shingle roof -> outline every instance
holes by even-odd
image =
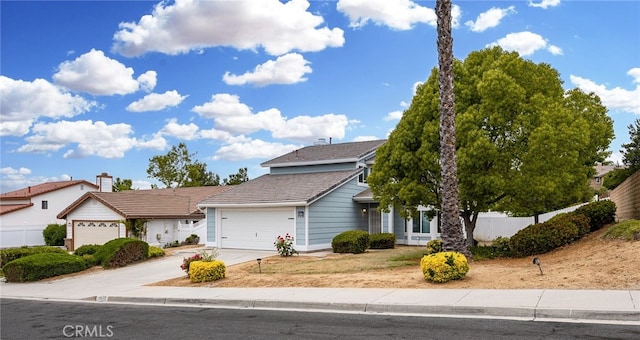
[[[131,190],[119,192],[91,192],[87,193],[73,203],[59,214],[57,218],[64,218],[74,209],[87,200],[91,198],[95,199],[127,219],[136,218],[178,218],[199,219],[205,216],[197,207],[197,203],[201,200],[228,190],[233,186],[209,186],[207,187],[175,188],[165,189],[137,190]]]
[[[323,144],[304,147],[284,155],[265,162],[261,164],[264,167],[276,167],[297,165],[304,164],[320,164],[333,163],[337,161],[354,161],[359,159],[376,150],[381,145],[387,140],[375,140],[373,141],[356,142],[333,144]]]
[[[71,180],[67,181],[63,181],[49,182],[36,185],[0,194],[0,200],[25,199],[31,198],[35,196],[50,192],[64,188],[69,187],[80,184],[84,184],[92,187],[98,190],[98,186],[85,180]]]
[[[355,170],[313,173],[287,174],[275,175],[267,174],[237,186],[230,190],[200,202],[200,206],[248,205],[291,204],[307,204],[338,187],[360,173],[362,169],[353,169]]]

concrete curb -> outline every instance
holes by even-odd
[[[627,311],[615,310],[592,310],[559,308],[555,309],[532,307],[489,307],[467,306],[437,305],[413,305],[358,303],[339,303],[261,300],[223,299],[173,298],[161,298],[110,296],[95,296],[83,300],[104,303],[143,304],[211,307],[226,308],[246,308],[319,311],[346,312],[380,314],[398,314],[464,317],[495,317],[534,320],[548,319],[565,320],[585,320],[605,322],[630,322],[640,324],[640,311],[632,310]]]

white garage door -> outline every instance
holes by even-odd
[[[229,209],[220,211],[221,248],[255,249],[256,250],[275,250],[274,243],[276,237],[280,235],[284,237],[286,233],[293,235],[295,224],[294,218],[295,208],[270,208],[268,209]]]
[[[74,249],[76,249],[83,245],[90,244],[103,244],[111,240],[119,237],[119,224],[116,222],[100,222],[76,221],[74,223],[73,238]]]

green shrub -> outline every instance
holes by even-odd
[[[165,255],[165,251],[162,248],[154,246],[149,246],[148,257],[151,258],[157,257],[161,257]]]
[[[7,282],[16,282],[35,281],[46,278],[55,276],[77,272],[86,269],[85,261],[81,257],[67,254],[51,253],[41,253],[20,258],[8,263],[2,268]]]
[[[619,239],[628,241],[635,240],[640,240],[640,220],[626,220],[615,225],[610,228],[603,236],[603,238],[608,239]]]
[[[46,245],[51,246],[64,246],[64,240],[66,237],[66,225],[62,224],[49,224],[43,231],[43,235]]]
[[[370,249],[391,249],[395,248],[396,238],[395,234],[391,233],[380,233],[376,234],[371,234],[369,238],[370,244]]]
[[[226,267],[223,261],[217,260],[211,261],[197,261],[191,262],[188,273],[191,280],[191,282],[206,282],[213,281],[225,278],[226,274]]]
[[[420,263],[422,272],[425,280],[440,283],[446,282],[452,280],[463,279],[469,270],[468,262],[466,258],[463,254],[456,252],[439,252],[433,254],[427,255],[422,258]]]
[[[334,237],[331,244],[334,253],[355,253],[353,254],[363,253],[369,246],[369,233],[365,231],[359,230],[349,230],[351,231],[346,231]]]
[[[573,212],[575,214],[580,214],[585,216],[589,218],[590,222],[590,231],[592,232],[601,229],[604,225],[609,224],[615,222],[616,205],[613,201],[607,200],[602,200],[600,201],[592,202],[582,206]]]
[[[9,262],[26,256],[43,253],[54,253],[67,254],[66,250],[57,247],[51,246],[37,246],[33,247],[27,247],[11,248],[7,248],[0,250],[0,268]]]
[[[87,255],[87,254],[91,255],[96,253],[101,246],[102,245],[94,244],[89,244],[87,245],[83,245],[78,248],[74,251],[74,255],[81,256]]]
[[[436,240],[431,240],[427,242],[426,246],[427,250],[427,255],[433,254],[437,253],[442,252],[442,241],[439,239],[434,239]]]
[[[199,244],[200,240],[199,236],[196,234],[192,234],[186,238],[181,244],[184,245],[195,245]]]
[[[545,253],[564,245],[568,244],[581,237],[580,228],[584,228],[578,225],[570,215],[566,217],[560,218],[542,223],[532,224],[521,230],[511,237],[509,243],[512,252],[515,256],[522,257],[538,254]],[[578,217],[576,220],[583,224],[584,219]]]
[[[94,255],[97,261],[105,268],[126,266],[127,264],[146,259],[149,252],[149,245],[145,242],[138,239],[128,238],[118,238],[105,243]]]
[[[512,255],[510,244],[510,239],[507,237],[498,237],[493,240],[491,246],[475,246],[470,248],[474,260],[481,260],[498,258],[511,257]]]
[[[99,264],[99,262],[93,254],[85,254],[81,256],[85,263],[87,268],[89,268],[95,266]]]

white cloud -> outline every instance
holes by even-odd
[[[268,159],[276,157],[302,147],[301,145],[286,144],[266,142],[261,140],[250,140],[250,141],[235,143],[221,147],[220,149],[215,152],[213,159],[216,160],[220,160],[237,161],[251,159]]]
[[[230,85],[236,85],[253,84],[259,86],[264,86],[274,84],[293,84],[306,81],[305,74],[312,72],[312,68],[308,66],[309,62],[301,55],[297,53],[291,53],[278,57],[275,61],[270,60],[260,65],[256,66],[253,72],[247,72],[242,75],[234,75],[226,72],[223,77],[223,81]]]
[[[498,39],[497,42],[486,45],[489,46],[499,46],[505,50],[518,52],[522,56],[530,55],[538,50],[546,48],[553,54],[562,54],[562,50],[558,47],[553,45],[549,45],[546,39],[539,35],[528,31],[522,31],[524,32],[510,33],[503,38]]]
[[[533,1],[529,1],[529,6],[532,7],[536,7],[546,9],[550,7],[554,7],[559,5],[561,1],[562,0],[541,0],[540,2],[536,3]]]
[[[392,111],[391,113],[390,111],[384,119],[386,121],[399,120],[401,119],[403,115],[403,111]]]
[[[508,15],[517,13],[514,6],[511,6],[507,8],[500,8],[494,7],[485,12],[481,13],[477,18],[475,22],[473,21],[467,21],[465,25],[469,26],[472,31],[477,32],[482,32],[490,28],[498,26],[503,18]]]
[[[299,116],[289,119],[283,117],[280,111],[274,107],[254,114],[249,106],[241,102],[237,95],[225,94],[214,94],[210,102],[194,107],[192,111],[197,112],[201,117],[213,119],[216,127],[215,135],[220,136],[222,130],[233,135],[240,134],[248,134],[262,130],[271,132],[274,138],[280,138],[311,142],[323,137],[333,137],[339,139],[344,138],[346,128],[351,123],[345,115],[328,114],[314,117],[306,116]]]
[[[238,95],[233,95],[226,93],[214,94],[211,101],[199,106],[195,106],[192,111],[197,113],[204,118],[214,118],[226,116],[245,116],[251,114],[251,108],[245,104],[240,102]]]
[[[381,139],[375,136],[359,136],[353,139],[354,142],[360,142],[367,141],[377,140]]]
[[[39,176],[33,176],[31,169],[23,167],[17,169],[10,167],[0,168],[0,192],[6,192],[40,184],[47,182],[58,181],[66,181],[71,180],[71,176],[65,174],[58,176],[49,177]]]
[[[16,80],[0,75],[0,97],[2,101],[0,108],[0,136],[21,136],[27,133],[32,124],[40,117],[45,117],[55,119],[72,117],[88,111],[97,105],[94,101],[88,101],[81,97],[67,92],[43,79],[36,79],[32,82]]]
[[[627,90],[620,87],[616,87],[612,89],[608,89],[605,85],[598,84],[591,80],[574,75],[570,75],[571,82],[583,91],[587,93],[592,92],[599,96],[603,104],[610,110],[620,110],[638,114],[640,114],[640,68],[633,68],[626,73],[633,77],[636,88],[633,90]]]
[[[209,1],[177,0],[173,3],[161,2],[155,6],[152,14],[142,16],[138,22],[124,22],[119,25],[120,30],[115,33],[113,50],[125,56],[137,56],[153,51],[173,55],[215,46],[230,46],[240,50],[254,50],[262,46],[270,55],[282,55],[294,50],[305,52],[319,51],[329,47],[341,47],[344,43],[343,31],[339,28],[320,27],[324,21],[322,17],[308,12],[309,2],[305,0],[294,0],[283,3],[278,0],[244,1]]]
[[[197,137],[197,133],[199,129],[197,125],[193,123],[187,124],[178,124],[177,119],[173,118],[174,119],[170,119],[160,132],[161,134],[176,137],[180,139],[187,140],[191,140]]]
[[[143,74],[137,79],[133,78],[134,70],[117,61],[106,56],[103,51],[92,49],[91,51],[84,54],[72,61],[65,61],[58,66],[58,72],[53,75],[54,82],[59,85],[63,86],[74,91],[84,92],[96,95],[112,95],[116,94],[123,95],[135,92],[141,88],[147,91],[151,90],[155,87],[157,75],[155,71],[148,71]]]
[[[122,123],[109,125],[101,121],[84,120],[86,121],[63,121],[52,123],[36,123],[32,129],[33,134],[25,138],[26,144],[18,148],[17,152],[47,153],[59,151],[72,143],[77,148],[68,150],[64,153],[63,158],[82,158],[90,156],[96,156],[104,158],[122,158],[126,152],[135,147],[150,147],[150,145],[131,137],[133,130],[130,125]]]
[[[153,93],[147,95],[141,99],[137,101],[133,102],[127,106],[126,110],[133,112],[159,111],[169,107],[173,107],[178,105],[188,96],[182,96],[175,90],[171,91],[167,91],[163,94]]]
[[[337,4],[338,11],[342,12],[349,18],[351,27],[358,28],[365,26],[370,21],[378,25],[384,25],[396,30],[411,30],[416,23],[425,23],[436,28],[437,22],[437,17],[433,9],[420,6],[412,1],[408,0],[340,0]]]

